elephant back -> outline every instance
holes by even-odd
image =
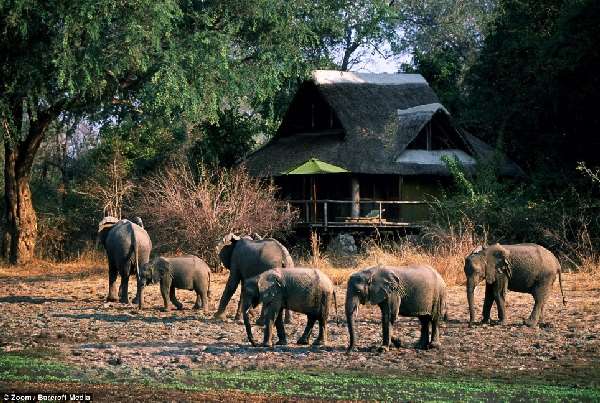
[[[150,238],[147,232],[138,225],[127,220],[121,220],[114,225],[107,235],[106,240],[106,248],[109,259],[113,259],[117,263],[123,263],[128,260],[134,262],[135,257],[134,244],[134,236],[137,249],[139,266],[148,262],[152,246]]]
[[[285,257],[280,243],[272,239],[258,240],[242,239],[236,242],[231,258],[231,266],[232,270],[237,270],[243,279],[253,277],[271,269],[284,267]]]
[[[413,316],[430,315],[436,319],[445,314],[446,294],[446,286],[444,281],[437,271],[429,266],[419,265],[394,268],[394,271],[398,278],[400,283],[398,288],[401,300],[400,304],[399,313],[404,316]]]
[[[501,245],[510,252],[508,261],[511,265],[511,277],[508,287],[511,290],[521,292],[528,292],[535,284],[550,278],[552,282],[560,269],[560,264],[557,258],[552,252],[540,245],[534,244],[517,244],[513,245]]]
[[[311,268],[292,268],[281,271],[281,275],[284,285],[286,303],[287,307],[295,311],[307,313],[307,309],[310,313],[319,314],[323,301],[323,294],[329,294],[333,293],[333,284],[329,278],[324,273],[317,269]]]

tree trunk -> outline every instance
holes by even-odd
[[[19,154],[12,146],[5,143],[5,187],[4,230],[2,248],[3,255],[12,264],[20,264],[29,262],[33,259],[37,232],[37,218],[32,202],[31,192],[29,184],[31,166],[26,166],[28,161],[18,158]]]
[[[5,153],[4,179],[5,185],[2,244],[2,255],[12,264],[22,264],[33,260],[37,231],[37,218],[33,206],[30,185],[30,179],[33,162],[50,122],[57,117],[63,102],[59,103],[43,112],[37,112],[37,120],[29,120],[29,117],[22,114],[24,104],[16,102],[13,108],[13,115],[12,119],[16,128],[12,131],[7,119],[3,116],[1,129],[3,133]]]

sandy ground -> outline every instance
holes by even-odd
[[[382,340],[379,313],[374,307],[360,307],[358,324],[358,352],[345,354],[348,337],[343,316],[344,286],[337,286],[339,324],[331,317],[329,346],[318,349],[292,344],[274,349],[254,348],[248,344],[242,325],[232,320],[238,293],[228,307],[228,320],[216,321],[212,317],[228,274],[213,275],[211,307],[209,315],[191,309],[196,295],[190,291],[177,291],[186,310],[160,312],[161,300],[158,286],[148,286],[145,297],[146,309],[139,311],[136,306],[104,302],[107,291],[107,278],[102,267],[93,267],[61,271],[60,266],[27,275],[0,269],[0,348],[5,351],[39,348],[59,351],[63,360],[89,370],[110,370],[129,375],[163,376],[202,368],[231,369],[257,368],[262,369],[353,370],[373,373],[476,376],[514,380],[522,377],[578,385],[599,386],[600,380],[600,283],[587,281],[585,277],[568,274],[563,275],[568,305],[562,306],[557,280],[552,296],[546,306],[546,324],[534,329],[523,326],[521,321],[529,315],[533,301],[530,295],[508,292],[508,325],[486,325],[469,328],[465,289],[461,286],[449,288],[449,321],[443,325],[441,349],[424,351],[412,347],[418,337],[418,320],[402,317],[393,330],[404,342],[404,347],[381,354],[372,349]],[[292,324],[286,325],[288,340],[292,343],[301,335],[306,318],[296,313]],[[480,286],[475,293],[480,313],[484,287]],[[261,329],[254,327],[255,337],[262,338]]]

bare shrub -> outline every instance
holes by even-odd
[[[131,181],[126,179],[128,172],[126,161],[120,151],[116,150],[111,159],[106,165],[102,166],[100,172],[96,177],[89,179],[78,193],[89,197],[101,206],[103,210],[103,216],[112,216],[117,218],[121,218],[123,209],[127,198],[130,194],[134,187]]]
[[[464,259],[475,247],[485,244],[484,239],[476,234],[472,223],[466,220],[459,227],[449,226],[448,228],[435,225],[427,226],[419,238],[402,238],[397,242],[384,242],[379,238],[373,238],[363,242],[360,253],[355,256],[338,256],[328,252],[320,253],[316,259],[313,252],[310,257],[306,254],[297,258],[298,265],[318,268],[326,273],[332,280],[334,284],[343,286],[351,273],[360,269],[380,264],[385,265],[400,266],[416,264],[428,264],[435,268],[442,276],[449,286],[465,284],[464,265]]]
[[[193,253],[203,257],[213,268],[217,268],[218,262],[216,248],[223,236],[230,232],[241,234],[257,233],[264,236],[270,236],[289,229],[296,215],[286,204],[275,197],[277,188],[273,184],[251,177],[242,169],[220,169],[210,170],[204,167],[200,168],[198,175],[194,175],[187,164],[175,163],[145,180],[141,188],[137,211],[143,216],[156,248],[168,251]]]

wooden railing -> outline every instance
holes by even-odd
[[[384,226],[408,226],[414,223],[387,221],[384,217],[384,206],[389,205],[401,206],[404,205],[427,205],[426,201],[394,201],[372,200],[363,200],[357,201],[347,200],[343,200],[321,199],[323,200],[287,200],[288,206],[301,206],[304,214],[303,220],[300,224],[312,224],[322,226],[326,228],[329,226],[350,226],[363,223],[363,226],[371,226],[375,225]],[[365,217],[367,216],[355,217],[344,217],[348,220],[343,221],[329,220],[329,206],[337,204],[352,205],[357,203],[361,205],[370,204],[376,207],[377,216]],[[372,218],[373,220],[367,221],[363,221],[367,218]],[[320,215],[321,220],[316,219]]]

